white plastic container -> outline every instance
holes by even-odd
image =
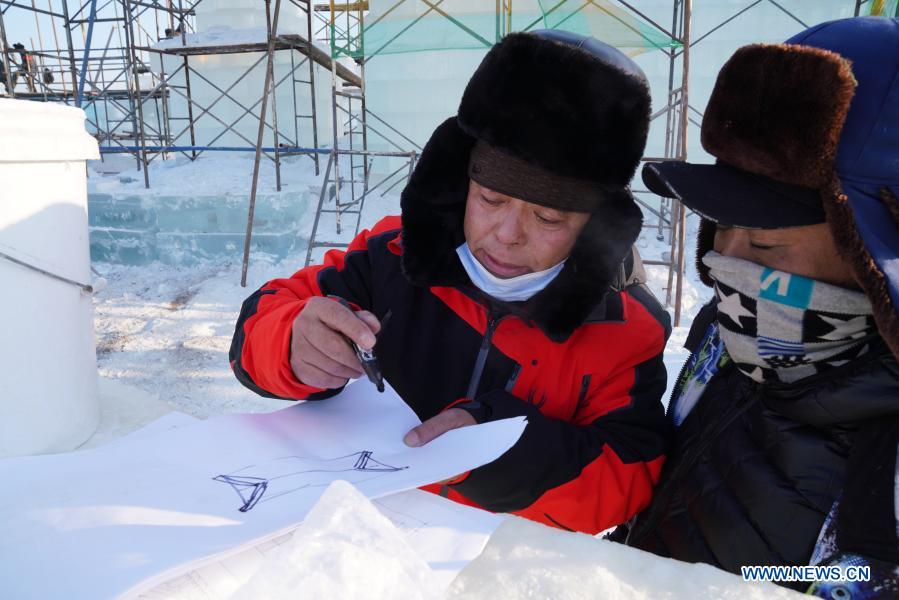
[[[95,430],[99,421],[99,409],[92,298],[77,286],[58,280],[0,257],[0,321],[3,333],[0,354],[0,457],[68,451],[82,444]],[[89,285],[90,268],[85,160],[100,158],[96,141],[84,129],[84,111],[63,105],[7,99],[0,101],[0,252],[62,277]]]

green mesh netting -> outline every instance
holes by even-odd
[[[899,0],[869,0],[866,4],[861,7],[860,14],[872,16],[899,17]]]
[[[370,4],[370,10],[364,14],[364,26],[360,35],[358,14],[336,12],[332,30],[332,55],[359,58],[379,55],[454,49],[483,49],[491,46],[509,32],[542,29],[559,29],[590,35],[632,54],[659,48],[679,47],[680,43],[646,20],[611,0],[517,0],[503,4],[483,0],[381,0]]]

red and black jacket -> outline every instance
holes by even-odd
[[[466,407],[480,422],[525,414],[529,422],[518,443],[499,458],[443,489],[450,498],[498,512],[510,512],[551,525],[593,534],[623,522],[647,506],[661,469],[670,431],[660,399],[667,385],[662,353],[670,330],[668,315],[642,284],[616,290],[612,286],[640,226],[640,214],[627,191],[610,192],[606,205],[588,221],[558,277],[526,303],[506,303],[492,300],[472,286],[454,250],[465,240],[462,228],[467,190],[467,157],[473,140],[451,118],[435,130],[402,196],[402,219],[390,216],[356,238],[346,251],[329,251],[323,264],[302,269],[291,277],[268,282],[243,303],[229,357],[238,380],[261,395],[289,399],[323,399],[338,392],[306,386],[294,377],[289,362],[292,323],[311,296],[339,296],[375,314],[383,324],[375,348],[384,377],[423,421],[465,398],[472,400]]]
[[[643,285],[611,293],[564,342],[555,342],[513,306],[491,302],[470,286],[416,286],[409,283],[401,269],[402,248],[400,219],[390,216],[360,235],[345,252],[329,251],[323,265],[305,268],[289,278],[269,282],[244,302],[231,350],[232,369],[243,384],[262,395],[290,399],[321,399],[337,393],[304,385],[293,376],[289,362],[291,326],[310,296],[338,295],[373,313],[384,323],[376,348],[384,376],[422,420],[428,419],[476,388],[475,398],[489,411],[489,420],[527,414],[529,423],[520,441],[499,459],[470,473],[462,482],[449,486],[449,497],[499,512],[512,512],[541,522],[594,534],[629,518],[647,506],[661,467],[668,430],[660,400],[667,384],[662,354],[668,332],[667,316]]]

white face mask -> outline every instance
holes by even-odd
[[[476,258],[471,252],[467,243],[463,243],[456,250],[462,265],[472,282],[477,288],[494,298],[510,302],[527,300],[546,287],[558,274],[565,264],[565,260],[550,268],[542,271],[529,273],[508,279],[499,278],[488,271]]]

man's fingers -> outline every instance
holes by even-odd
[[[347,366],[335,360],[310,343],[301,332],[300,337],[301,341],[300,352],[303,361],[317,367],[325,372],[338,377],[347,378],[357,378],[362,376],[363,372],[360,368],[355,368],[351,366]]]
[[[363,310],[361,311],[357,311],[353,314],[365,323],[369,327],[373,334],[377,335],[381,328],[381,323],[374,314],[368,311]]]
[[[345,337],[335,331],[322,321],[315,320],[310,322],[302,334],[309,343],[323,354],[348,368],[358,371],[362,370],[359,360]]]
[[[377,323],[377,318],[369,312],[365,320],[358,317],[356,313],[337,302],[328,299],[329,306],[322,305],[318,312],[318,316],[324,324],[330,328],[343,334],[362,347],[369,349],[374,347],[376,339],[369,322],[372,320]]]
[[[466,411],[462,409],[454,408],[441,413],[435,416],[409,431],[404,438],[404,442],[407,446],[418,447],[427,443],[446,432],[458,428],[476,424],[474,418]]]
[[[335,389],[341,387],[347,383],[347,378],[341,378],[330,374],[320,369],[316,366],[308,363],[301,359],[297,359],[297,365],[293,367],[298,379],[304,383],[311,386],[324,389]]]
[[[375,315],[367,311],[354,312],[338,302],[320,296],[309,300],[294,322],[291,349],[291,367],[300,381],[312,386],[332,388],[344,385],[347,379],[360,377],[363,372],[360,362],[348,340],[352,340],[362,348],[369,349],[375,345],[375,334],[380,328],[380,323]]]

